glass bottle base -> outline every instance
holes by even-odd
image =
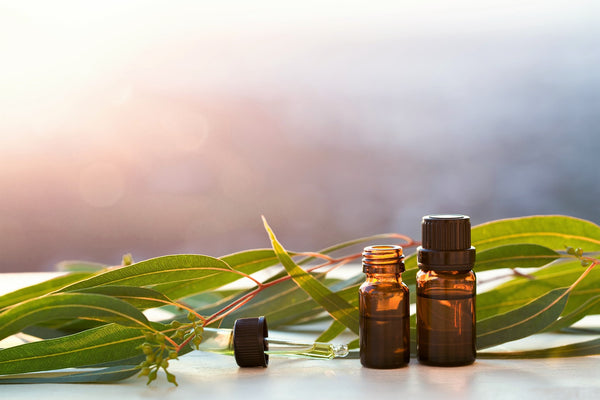
[[[442,361],[426,359],[418,358],[418,363],[430,366],[449,367],[454,367],[472,365],[475,361],[475,359],[462,360],[452,361]]]

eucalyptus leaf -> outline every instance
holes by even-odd
[[[52,278],[50,279],[0,296],[0,311],[6,307],[20,302],[38,297],[61,289],[69,285],[91,276],[93,274],[87,273],[71,273]]]
[[[173,304],[173,301],[163,294],[153,289],[143,287],[127,286],[99,286],[78,290],[77,293],[89,293],[115,297],[125,301],[135,307],[142,310],[151,308],[162,307],[166,305]]]
[[[77,272],[84,272],[93,273],[101,271],[109,267],[109,266],[105,264],[87,261],[75,260],[67,260],[60,262],[56,265],[56,269],[60,271]]]
[[[192,279],[209,276],[218,271],[236,274],[234,270],[225,262],[216,258],[202,255],[169,255],[151,259],[101,273],[68,286],[60,290],[61,292],[74,291],[91,287],[108,285],[129,286],[154,286],[165,283],[174,282],[182,282]]]
[[[271,304],[279,307],[269,307],[268,317],[270,326],[277,327],[284,325],[288,325],[305,321],[307,318],[314,317],[323,313],[324,307],[315,300],[309,297],[309,298],[289,304],[283,303],[279,303]],[[358,284],[356,286],[344,289],[337,292],[330,291],[343,302],[344,300],[349,307],[353,307],[358,313]]]
[[[331,291],[324,285],[298,266],[287,253],[283,247],[277,240],[273,232],[263,217],[264,224],[272,243],[274,250],[285,269],[295,282],[304,290],[318,303],[335,319],[342,323],[352,331],[358,334],[358,320],[357,309],[335,293]]]
[[[510,281],[499,286],[488,292],[482,293],[477,296],[477,317],[481,319],[519,307],[555,288],[570,286],[582,274],[583,270],[578,260],[556,262],[555,263],[530,274],[530,278],[524,277],[516,277]],[[600,295],[600,270],[595,269],[591,271],[585,279],[570,293],[569,300],[563,312],[569,313],[576,309],[592,297]],[[600,313],[600,304],[588,309],[588,314]]]
[[[278,284],[265,289],[256,295],[254,299],[245,306],[240,309],[233,312],[223,320],[222,326],[227,327],[232,327],[235,320],[239,318],[260,315],[264,315],[268,319],[270,327],[274,328],[279,326],[283,323],[290,323],[300,320],[305,312],[319,306],[310,296],[290,280]],[[284,314],[285,322],[280,321],[276,314]],[[305,304],[309,301],[311,305],[306,307],[296,307],[300,304]],[[287,311],[291,308],[293,311]]]
[[[178,325],[190,323],[186,316],[179,314],[173,326],[149,322],[141,311],[148,308],[161,307],[176,311],[171,299],[189,301],[205,317],[224,310],[233,302],[254,291],[252,300],[225,318],[222,325],[229,326],[238,317],[266,315],[271,327],[285,327],[292,330],[300,323],[330,323],[317,339],[325,342],[333,340],[348,328],[358,334],[358,287],[364,278],[360,272],[346,280],[332,279],[324,272],[307,272],[299,266],[325,261],[308,253],[295,253],[284,250],[265,220],[264,224],[274,249],[249,250],[216,258],[200,255],[173,255],[160,257],[113,269],[90,265],[84,267],[95,274],[75,272],[0,296],[0,338],[23,330],[44,337],[58,335],[62,336],[0,350],[0,383],[65,382],[111,382],[131,376],[145,357],[139,346],[147,340],[148,330],[173,335]],[[567,329],[584,316],[600,312],[600,270],[594,269],[583,280],[579,280],[584,270],[576,257],[600,250],[600,227],[588,221],[566,216],[533,216],[494,221],[474,227],[472,231],[473,244],[477,249],[476,272],[504,268],[537,268],[477,296],[477,348],[482,349],[550,330]],[[478,352],[478,358],[567,357],[600,353],[600,339],[555,348],[516,352]],[[349,241],[320,250],[323,255],[347,249],[357,244],[404,237],[394,234],[383,234]],[[418,269],[415,252],[405,258],[406,269],[401,278],[413,291]],[[268,268],[275,274],[259,283],[248,276]],[[218,290],[226,285],[244,279],[251,283],[249,287]],[[416,351],[415,316],[411,320],[411,353]],[[565,246],[582,249],[565,256]],[[350,341],[350,348],[357,349],[360,343],[358,339]],[[345,260],[357,260],[361,254],[350,254]],[[179,356],[192,349],[186,345],[180,349]],[[74,334],[65,334],[69,330],[81,331]],[[167,372],[170,382],[175,378]],[[74,263],[69,269],[80,268]],[[408,250],[416,243],[411,241]]]
[[[502,268],[534,268],[541,267],[561,257],[560,254],[544,246],[533,244],[508,244],[477,252],[476,263],[474,270],[478,272]]]
[[[590,310],[592,310],[597,307],[600,303],[600,295],[590,298],[577,308],[569,313],[565,315],[563,315],[557,320],[544,329],[544,331],[555,331],[569,327],[586,316],[590,314]]]
[[[335,320],[331,324],[315,341],[318,342],[328,342],[334,339],[346,330],[346,326],[339,322]]]
[[[299,322],[322,313],[324,309],[300,287],[292,282],[288,281],[265,289],[261,292],[249,303],[244,307],[232,313],[222,322],[225,327],[233,326],[234,319],[258,315],[264,315],[269,319],[269,326],[274,328]],[[358,287],[364,278],[351,277],[351,278],[326,285],[331,291],[336,292],[351,304],[355,305],[358,297]],[[325,273],[321,274],[312,274],[317,280],[324,282]]]
[[[174,299],[178,299],[216,289],[225,285],[241,279],[247,279],[242,275],[224,271],[212,271],[214,272],[187,280],[181,281],[171,282],[154,286],[155,289]],[[233,269],[247,275],[252,274],[278,264],[278,259],[272,249],[258,249],[254,250],[244,251],[219,258]]]
[[[101,383],[119,381],[130,377],[140,372],[137,365],[121,365],[119,366],[109,367],[97,369],[78,369],[65,371],[47,372],[43,372],[24,374],[6,375],[0,376],[0,383],[20,384],[41,383]]]
[[[471,234],[473,247],[474,245],[478,252],[494,247],[510,244],[538,244],[556,250],[562,250],[566,246],[579,247],[589,252],[600,251],[600,227],[592,222],[572,217],[559,215],[549,215],[547,216],[533,216],[492,221],[473,227]]]
[[[128,303],[113,297],[95,294],[69,293],[60,293],[46,296],[22,302],[0,313],[0,339],[5,338],[20,331],[29,326],[48,320],[70,318],[81,318],[94,319],[109,322],[115,322],[127,326],[147,326],[149,322],[142,312]]]
[[[0,374],[13,374],[57,370],[55,369],[82,367],[138,356],[140,352],[138,348],[146,340],[143,331],[136,328],[125,327],[117,324],[110,324],[63,337],[25,344],[0,350]]]
[[[600,355],[600,338],[587,341],[561,346],[549,348],[533,350],[508,352],[478,352],[476,357],[484,359],[519,359],[542,358],[573,357],[596,355]]]
[[[567,301],[567,288],[555,289],[517,309],[482,320],[477,322],[477,348],[481,349],[523,338],[541,331],[547,327],[559,317]]]

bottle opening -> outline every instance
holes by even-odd
[[[403,254],[403,250],[401,246],[395,245],[372,245],[364,248],[362,255],[363,271],[366,272],[393,273],[399,273],[404,271]]]

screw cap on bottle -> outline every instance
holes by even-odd
[[[233,329],[233,344],[234,356],[237,364],[241,367],[267,367],[269,356],[265,352],[268,348],[268,343],[266,339],[268,336],[268,329],[265,317],[261,316],[256,318],[240,318],[235,321]]]
[[[471,226],[469,217],[464,215],[429,215],[422,218],[422,244],[418,249],[418,264],[421,269],[441,271],[448,270],[468,271],[473,268],[475,261],[475,248],[471,246]]]

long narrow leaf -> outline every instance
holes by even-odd
[[[98,286],[95,287],[78,290],[77,293],[88,293],[104,295],[118,298],[130,304],[139,309],[146,309],[160,307],[167,305],[173,304],[173,301],[163,294],[156,290],[142,287],[126,286]]]
[[[110,285],[131,286],[153,286],[169,282],[181,282],[213,274],[216,271],[230,271],[236,273],[228,264],[221,260],[212,257],[201,255],[168,255],[147,260],[98,274],[61,289],[62,292],[73,291],[96,286]]]
[[[569,357],[574,357],[596,355],[600,355],[600,338],[587,341],[561,346],[536,350],[508,352],[478,352],[476,357],[484,359],[519,359],[542,358]]]
[[[477,323],[477,348],[482,349],[515,340],[520,339],[541,331],[557,319],[563,310],[567,300],[567,287],[554,290],[539,298],[532,301],[524,306],[512,311],[482,320]]]
[[[521,306],[535,298],[539,297],[553,289],[571,285],[581,274],[583,270],[577,259],[571,261],[560,261],[531,274],[530,278],[518,277],[487,292],[477,295],[477,311],[479,319],[502,313]],[[586,302],[589,298],[600,295],[600,269],[594,269],[577,286],[570,294],[564,313],[570,313]],[[600,313],[600,303],[588,309],[588,314]]]
[[[132,358],[140,355],[141,351],[138,347],[146,341],[143,330],[123,326],[116,324],[110,324],[63,337],[25,344],[0,350],[0,374],[14,374],[53,370],[65,368],[71,368],[91,366],[109,362]],[[166,326],[152,323],[152,327],[157,330],[165,330]]]
[[[278,309],[273,311],[269,314],[270,322],[272,319],[273,323],[269,322],[273,327],[284,325],[289,325],[304,319],[322,314],[323,308],[315,299],[310,298],[298,303],[289,305],[283,305]],[[356,310],[358,316],[358,285],[335,292],[332,292]]]
[[[109,367],[98,369],[80,369],[64,371],[48,372],[8,375],[0,376],[0,384],[20,384],[43,383],[95,383],[114,382],[128,378],[139,372],[138,365],[122,365],[120,366]]]
[[[331,324],[315,341],[318,342],[329,342],[334,339],[347,329],[346,328],[345,325],[335,320]]]
[[[600,296],[594,296],[588,300],[576,309],[571,312],[567,314],[562,316],[547,327],[544,331],[550,332],[551,331],[555,331],[569,327],[576,322],[580,320],[590,313],[590,310],[594,309],[600,302]]]
[[[234,319],[256,315],[265,315],[269,321],[269,326],[274,328],[299,322],[322,313],[323,308],[294,282],[282,282],[275,286],[265,289],[260,293],[248,304],[244,307],[229,315],[223,322],[223,326],[233,326]],[[332,291],[337,293],[351,304],[355,304],[358,297],[358,287],[364,278],[359,281],[356,276],[346,280],[326,285]],[[324,282],[325,274],[315,274],[315,279]]]
[[[101,271],[104,269],[109,267],[109,265],[93,262],[78,260],[66,260],[60,262],[56,265],[56,269],[60,271],[78,272],[82,272],[93,273]]]
[[[149,322],[142,312],[124,301],[104,295],[72,293],[64,293],[41,297],[20,303],[6,310],[0,314],[0,339],[4,338],[21,331],[26,327],[54,319],[75,318],[86,318],[118,323],[127,326],[147,326]]]
[[[481,251],[477,253],[475,269],[478,272],[501,268],[535,268],[543,266],[561,257],[557,252],[544,246],[533,244],[511,244],[496,247]]]
[[[283,266],[294,281],[297,284],[304,290],[318,303],[335,319],[342,323],[352,331],[358,334],[358,309],[350,304],[302,269],[296,264],[277,240],[273,232],[263,217],[264,224],[272,243],[274,250]]]
[[[600,227],[592,222],[567,216],[557,215],[549,215],[547,216],[535,216],[498,220],[475,226],[472,230],[472,242],[478,251],[502,245],[526,243],[537,244],[557,250],[563,249],[567,246],[580,247],[587,251],[600,251]]]
[[[93,274],[87,273],[72,273],[53,278],[12,292],[4,295],[0,296],[0,310],[8,306],[10,306],[26,300],[41,296],[53,292],[73,283],[89,277]]]
[[[154,286],[155,289],[174,299],[179,299],[218,288],[241,279],[246,279],[243,275],[226,271],[214,271],[209,274],[183,281],[171,282]],[[219,258],[235,270],[247,275],[253,274],[279,263],[279,261],[272,249],[256,249],[232,254]]]

